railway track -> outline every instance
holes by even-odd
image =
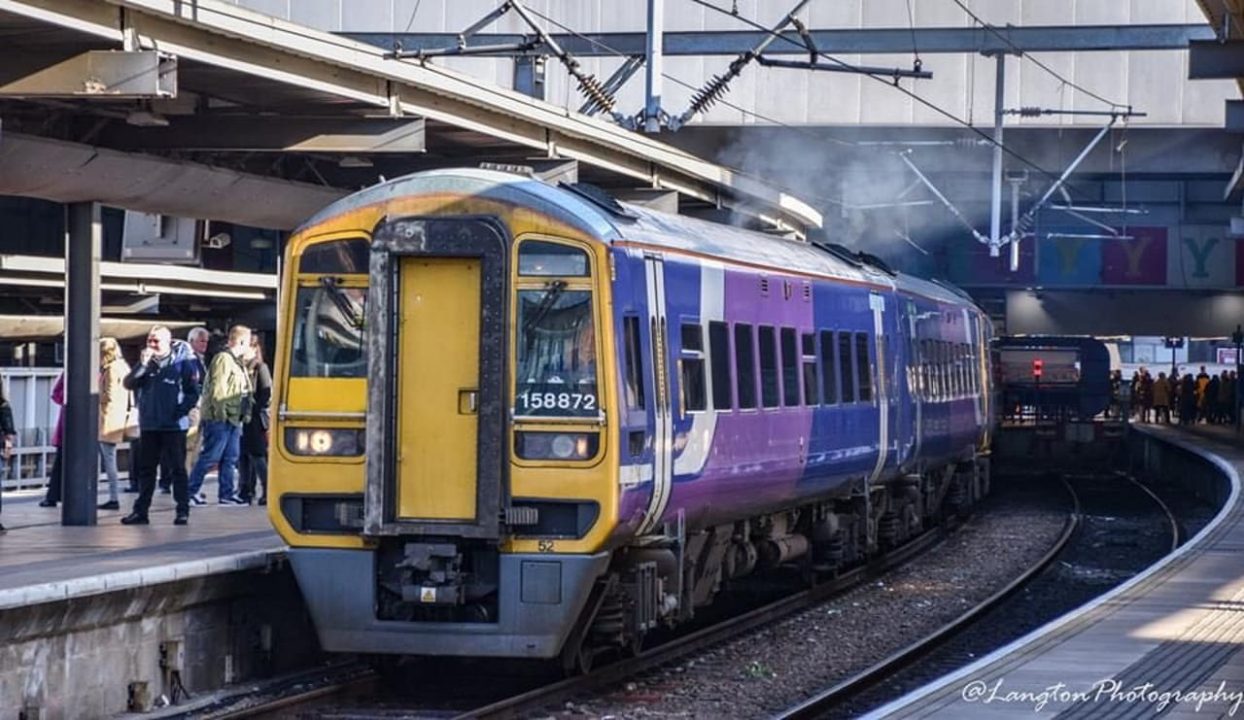
[[[948,535],[945,527],[929,531],[868,564],[847,571],[829,581],[669,641],[641,653],[598,668],[585,675],[549,683],[526,690],[497,693],[495,688],[479,687],[479,693],[493,692],[498,701],[480,705],[462,698],[427,706],[419,701],[400,701],[374,704],[373,696],[385,689],[381,675],[360,665],[342,665],[337,679],[324,672],[322,682],[306,685],[297,692],[270,693],[267,698],[252,698],[212,712],[193,712],[194,718],[321,718],[334,720],[368,717],[508,718],[527,717],[541,709],[560,706],[573,699],[589,697],[651,671],[806,610],[838,594],[878,578],[928,550]],[[1064,481],[1073,507],[1056,542],[1035,564],[1005,587],[934,633],[777,716],[781,718],[817,717],[875,686],[877,682],[928,656],[986,612],[998,606],[1055,561],[1075,535],[1084,513],[1077,492]],[[1177,522],[1159,498],[1141,484],[1134,483],[1162,508],[1171,522],[1172,542],[1176,543]]]
[[[773,720],[804,720],[823,717],[877,685],[881,681],[922,660],[954,638],[988,612],[1002,605],[1018,591],[1051,566],[1065,551],[1082,526],[1084,515],[1081,494],[1064,478],[1063,483],[1072,500],[1073,510],[1058,539],[1050,550],[1021,575],[995,593],[936,631],[804,701],[773,716]],[[1179,521],[1166,503],[1149,488],[1129,476],[1120,475],[1155,502],[1171,527],[1171,552],[1180,544]]]
[[[457,711],[447,711],[443,708],[428,709],[429,716],[494,720],[522,717],[537,709],[561,703],[568,699],[597,691],[807,609],[837,594],[879,577],[930,549],[947,536],[948,529],[941,527],[929,530],[883,556],[810,588],[666,642],[638,654],[600,667],[586,674],[543,685],[485,705]],[[252,718],[363,717],[348,710],[320,710],[352,696],[364,696],[382,682],[381,675],[358,664],[346,664],[327,674],[318,682],[308,683],[298,692],[279,691],[233,699],[214,709],[200,709],[179,717],[216,720],[234,720]],[[410,717],[421,710],[405,706],[388,711],[376,707],[373,717],[397,716]]]

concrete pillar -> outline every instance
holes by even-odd
[[[63,498],[62,521],[64,525],[95,525],[97,517],[99,368],[99,323],[101,307],[99,270],[102,240],[102,230],[99,205],[94,202],[69,203],[67,212],[65,317],[66,339],[64,430],[62,437]]]

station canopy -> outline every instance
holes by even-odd
[[[425,169],[493,163],[547,179],[588,182],[617,193],[667,191],[684,211],[709,209],[734,212],[759,226],[801,232],[820,225],[820,214],[798,199],[761,181],[703,160],[644,135],[425,62],[386,58],[382,49],[212,0],[0,0],[0,194],[38,197],[59,202],[90,201],[158,214],[214,219],[267,228],[289,229],[338,197],[381,180]]]

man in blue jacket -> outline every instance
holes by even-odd
[[[187,525],[189,512],[189,499],[186,469],[186,438],[190,410],[196,406],[202,391],[202,367],[190,346],[183,341],[173,340],[169,328],[155,325],[150,331],[139,361],[124,380],[125,387],[135,392],[141,438],[140,450],[136,465],[140,493],[134,504],[132,512],[120,521],[127,525],[148,524],[148,512],[155,489],[157,468],[162,464],[172,475],[173,492],[176,505],[175,525]]]

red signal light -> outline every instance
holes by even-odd
[[[1037,358],[1032,361],[1032,371],[1033,377],[1038,379],[1042,377],[1043,369],[1043,363],[1042,359]]]

